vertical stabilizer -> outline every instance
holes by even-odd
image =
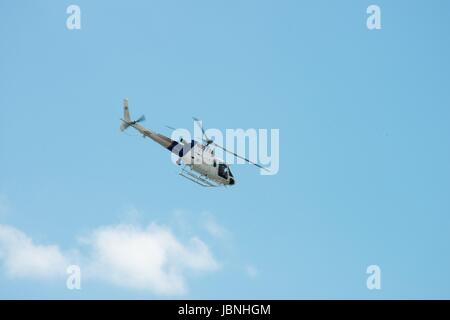
[[[128,105],[128,100],[126,97],[123,101],[123,116],[122,123],[120,127],[121,131],[123,131],[127,129],[130,124],[131,120]]]

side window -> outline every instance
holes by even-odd
[[[216,167],[217,165],[217,164],[215,160],[214,159],[213,166]]]

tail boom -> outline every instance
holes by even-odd
[[[120,130],[122,131],[126,130],[130,126],[140,132],[144,137],[148,137],[170,151],[179,143],[163,135],[152,131],[142,126],[138,122],[145,120],[145,116],[141,116],[138,120],[133,121],[131,118],[128,105],[128,99],[123,99],[123,118],[121,119],[122,123],[121,122]]]

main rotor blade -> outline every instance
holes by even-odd
[[[239,155],[233,152],[228,150],[221,146],[213,142],[212,143],[213,145],[233,155],[238,158],[242,159],[249,163],[254,165],[268,172],[270,172],[267,168],[263,167],[260,165],[254,162],[250,161],[250,160]]]
[[[175,131],[176,129],[170,126],[166,125],[164,126],[167,127],[167,128],[172,130]]]
[[[194,120],[201,130],[204,137],[206,141],[211,141],[208,136],[207,136],[203,127],[200,122],[201,122],[201,120],[195,117],[192,117],[193,119]]]

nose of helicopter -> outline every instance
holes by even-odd
[[[229,183],[229,185],[234,185],[235,183],[235,182],[234,178],[230,178]]]

